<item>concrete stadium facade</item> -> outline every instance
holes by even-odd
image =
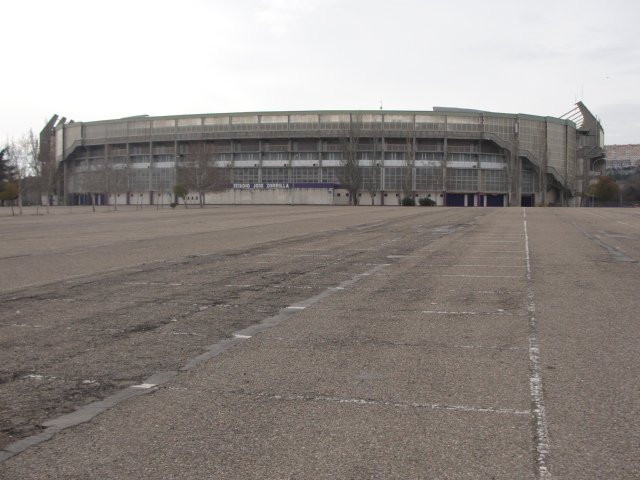
[[[173,200],[172,187],[181,182],[180,173],[194,164],[195,154],[206,146],[207,165],[217,173],[217,188],[191,189],[185,198],[186,203],[229,204],[348,204],[352,199],[344,183],[345,145],[356,145],[356,159],[362,172],[362,184],[356,195],[359,204],[396,205],[406,196],[430,198],[439,205],[462,206],[581,205],[588,182],[604,167],[604,132],[599,122],[581,102],[563,118],[436,107],[431,111],[314,111],[235,113],[152,117],[144,116],[92,122],[76,122],[53,118],[41,135],[59,169],[58,203],[74,204],[95,202],[105,204],[168,204]]]

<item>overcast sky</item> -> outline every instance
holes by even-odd
[[[79,122],[143,114],[156,115],[274,110],[337,109],[379,109],[429,110],[434,106],[452,106],[504,112],[559,116],[571,109],[576,100],[582,100],[603,122],[607,143],[640,143],[640,2],[636,0],[541,0],[522,2],[514,0],[458,0],[454,2],[419,0],[337,0],[133,1],[3,0],[0,4],[2,43],[0,85],[0,141],[32,128],[39,132],[46,118],[56,113]]]

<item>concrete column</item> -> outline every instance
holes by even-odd
[[[522,192],[522,158],[516,155],[515,162],[514,175],[516,180],[515,187],[515,196],[514,201],[512,206],[520,206],[521,202]]]
[[[512,195],[510,206],[520,206],[522,193],[521,186],[521,172],[522,168],[521,159],[519,155],[519,119],[516,117],[515,126],[515,140],[513,149],[510,153],[509,166],[511,167],[512,175],[512,181],[511,186],[513,194]]]
[[[292,142],[290,138],[289,140],[289,147],[288,145],[289,153],[287,163],[285,167],[287,172],[287,179],[290,183],[291,180],[292,172],[291,173],[293,155],[292,148]]]
[[[521,160],[515,153],[508,149],[504,149],[504,154],[507,161],[507,168],[510,175],[508,179],[508,186],[509,190],[507,198],[507,206],[520,206],[521,198]]]
[[[380,180],[381,202],[383,202],[384,193],[385,189],[385,155],[386,147],[385,140],[383,136],[381,136],[380,141],[381,152],[380,153],[381,157],[380,162]]]
[[[478,150],[476,154],[476,166],[478,173],[477,183],[478,199],[478,207],[479,205],[479,195],[482,190],[481,185],[482,187],[482,184],[481,157],[480,153],[481,147],[481,139],[478,143]]]
[[[110,205],[111,201],[111,188],[110,184],[111,178],[108,178],[112,175],[113,171],[110,165],[109,166],[110,160],[108,150],[109,145],[105,141],[104,148],[104,153],[103,157],[104,159],[104,166],[103,166],[105,174],[105,189],[107,201],[107,205]]]
[[[447,178],[447,172],[448,150],[448,138],[445,136],[443,140],[443,155],[441,164],[442,166],[442,179],[443,183],[442,185],[444,197],[443,198],[443,203],[446,205]]]
[[[67,183],[68,179],[67,174],[67,161],[63,161],[63,171],[62,192],[63,190],[62,201],[63,205],[68,205],[67,190]]]
[[[131,166],[130,157],[130,145],[127,141],[126,146],[126,164],[125,169],[127,177],[126,180],[127,184],[126,193],[126,205],[130,205],[131,185],[131,171],[130,164]]]
[[[412,139],[413,160],[412,173],[412,198],[415,202],[416,180],[416,165],[415,165],[417,153],[417,141],[414,132],[414,135]],[[415,114],[414,116],[414,131],[415,133]]]
[[[541,203],[542,205],[546,204],[547,200],[547,194],[546,196],[547,189],[546,174],[548,162],[549,150],[548,140],[549,134],[549,122],[545,122],[545,143],[544,153],[540,170],[540,179]]]
[[[564,180],[566,189],[573,190],[570,183],[569,178],[569,146],[568,141],[570,133],[569,130],[569,126],[565,124],[565,176]],[[562,194],[563,201],[561,206],[567,206],[569,201],[566,197],[564,188]]]
[[[173,185],[177,184],[177,171],[179,154],[178,147],[178,141],[174,139],[174,155],[173,180],[174,178]],[[170,186],[172,203],[174,201],[173,196],[172,187],[174,186]]]
[[[153,171],[152,173],[153,167],[153,143],[151,140],[149,143],[149,167],[148,171],[149,191],[149,204],[152,205],[153,185]]]

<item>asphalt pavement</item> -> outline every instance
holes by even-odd
[[[640,272],[640,215],[633,209],[227,207],[200,211],[134,212],[73,215],[15,221],[14,240],[23,237],[22,246],[0,247],[0,267],[15,270],[16,282],[0,289],[0,375],[0,478],[97,478],[638,478],[640,474],[640,359],[638,331]]]

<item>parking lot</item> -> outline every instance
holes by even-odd
[[[323,207],[251,206],[177,210],[70,211],[62,208],[47,216],[0,217],[0,345],[0,478],[637,478],[640,474],[640,363],[638,315],[640,308],[640,211],[627,209]]]

